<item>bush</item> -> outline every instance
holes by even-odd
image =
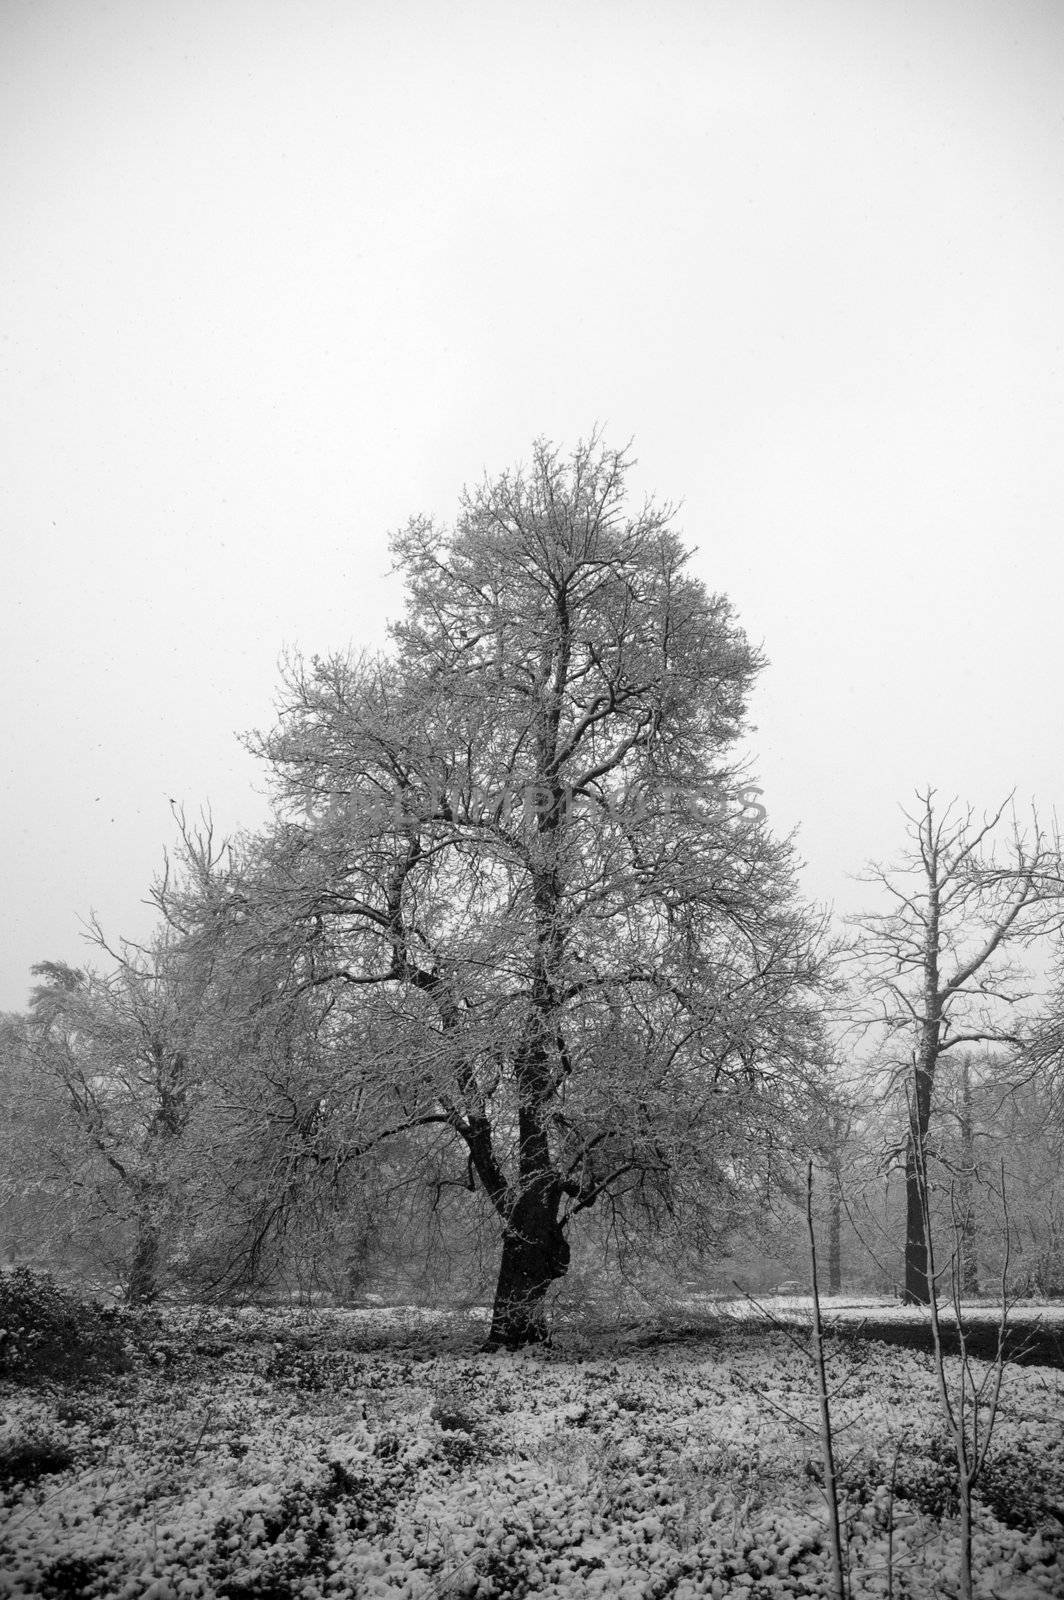
[[[1029,1443],[1021,1440],[1012,1449],[1002,1448],[994,1450],[987,1459],[976,1493],[997,1519],[1009,1527],[1033,1531],[1043,1524],[1063,1521],[1061,1510],[1064,1500],[1064,1476],[1045,1460],[1042,1453]]]
[[[106,1565],[106,1558],[101,1556],[88,1559],[77,1556],[63,1556],[50,1563],[42,1572],[40,1594],[44,1600],[84,1600],[84,1596],[90,1592],[90,1585],[99,1578],[101,1571]]]
[[[0,1273],[0,1377],[28,1383],[42,1378],[69,1380],[92,1378],[129,1368],[130,1362],[115,1313],[94,1302],[84,1302],[55,1283],[49,1276],[22,1267]]]
[[[0,1489],[34,1483],[41,1477],[65,1471],[73,1462],[73,1455],[64,1445],[48,1438],[27,1438],[0,1445]]]
[[[438,1425],[442,1435],[439,1444],[440,1455],[453,1467],[460,1470],[475,1460],[486,1458],[491,1452],[489,1443],[478,1417],[465,1402],[467,1397],[452,1385],[438,1390],[430,1412],[430,1419]]]

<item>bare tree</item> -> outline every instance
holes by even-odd
[[[1059,1135],[1064,1135],[1064,940],[1057,946],[1049,991],[1023,1044],[1017,1063],[1024,1082],[1037,1082],[1044,1086],[1047,1112]]]
[[[288,667],[280,726],[257,744],[276,777],[276,824],[232,859],[165,886],[159,902],[189,938],[216,940],[236,965],[280,954],[292,991],[326,996],[334,1075],[327,1120],[338,1156],[358,1160],[387,1140],[451,1157],[452,1174],[494,1219],[502,1243],[490,1342],[515,1345],[546,1336],[545,1295],[569,1265],[569,1229],[594,1207],[620,1228],[695,1215],[712,1235],[713,1197],[750,1191],[766,1129],[784,1129],[793,1153],[821,1074],[819,925],[796,900],[791,847],[773,838],[734,752],[760,662],[725,602],[691,576],[668,508],[625,509],[626,458],[591,441],[566,460],[540,443],[527,473],[506,474],[466,495],[453,533],[415,519],[393,545],[407,584],[406,608],[386,657],[297,660]]]
[[[961,1050],[947,1059],[950,1070],[942,1083],[941,1110],[943,1129],[938,1155],[952,1178],[961,1290],[969,1297],[979,1293],[979,1239],[978,1194],[981,1178],[978,1146],[996,1132],[992,1123],[984,1135],[979,1116],[984,1100],[993,1096],[995,1089],[1009,1089],[1009,1067],[986,1050],[979,1059],[969,1050]],[[984,1076],[989,1094],[982,1093]]]
[[[109,976],[59,963],[40,963],[32,971],[41,980],[33,992],[29,1032],[30,1056],[36,1071],[46,1082],[60,1087],[78,1134],[116,1180],[131,1217],[134,1236],[126,1271],[126,1293],[131,1302],[151,1300],[158,1291],[162,1258],[176,1207],[175,1154],[192,1110],[197,1089],[195,1032],[200,1021],[201,982],[178,958],[172,941],[162,937],[146,950],[124,945],[115,955],[118,967]]]
[[[1018,1049],[1030,1028],[1025,1005],[1032,997],[1029,975],[1013,958],[1060,924],[1064,886],[1059,840],[1041,827],[1035,815],[1025,832],[1007,801],[992,815],[977,822],[971,810],[937,802],[934,789],[925,790],[914,813],[907,813],[909,849],[896,866],[873,866],[862,879],[884,890],[890,908],[851,919],[860,931],[856,947],[858,1007],[862,1023],[882,1030],[885,1058],[900,1088],[912,1081],[906,1132],[905,1299],[911,1303],[929,1303],[927,1242],[920,1174],[926,1167],[938,1067],[946,1053],[967,1045]]]
[[[846,1204],[846,1175],[853,1162],[853,1137],[857,1106],[851,1097],[843,1093],[837,1083],[834,1092],[825,1104],[817,1152],[827,1177],[827,1292],[834,1295],[841,1292],[843,1275],[842,1258],[843,1217]]]
[[[70,1210],[64,1191],[68,1189],[60,1145],[71,1133],[70,1119],[56,1086],[43,1084],[33,1070],[28,1018],[14,1013],[0,1015],[0,1252],[8,1262],[47,1258]]]

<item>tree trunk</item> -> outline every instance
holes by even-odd
[[[841,1249],[842,1189],[840,1176],[837,1169],[831,1172],[828,1247],[828,1293],[834,1295],[839,1294],[842,1288]]]
[[[564,1191],[552,1160],[545,1116],[557,1093],[548,1043],[560,1037],[554,976],[560,954],[562,931],[556,912],[559,894],[553,844],[547,852],[549,866],[536,874],[534,893],[537,925],[537,946],[532,987],[532,1007],[525,1036],[515,1056],[515,1079],[518,1095],[517,1180],[501,1208],[504,1219],[502,1255],[487,1349],[550,1342],[544,1301],[551,1284],[567,1272],[571,1252],[558,1215]],[[562,812],[553,799],[540,827],[551,841]]]
[[[158,1295],[158,1277],[161,1242],[158,1224],[150,1214],[142,1213],[138,1219],[136,1240],[132,1257],[126,1291],[126,1301],[131,1304],[141,1304],[153,1301]]]
[[[915,1135],[911,1132],[907,1143],[905,1176],[906,1180],[906,1224],[904,1302],[911,1305],[928,1305],[930,1301],[927,1266],[928,1262],[921,1175],[918,1164]]]
[[[559,1195],[554,1188],[529,1191],[518,1202],[504,1230],[501,1260],[490,1331],[484,1349],[515,1348],[535,1343],[550,1343],[545,1310],[545,1297],[552,1283],[566,1274],[571,1254],[565,1234],[557,1218]]]
[[[927,1162],[928,1134],[930,1125],[932,1090],[939,1049],[939,1022],[937,988],[937,966],[933,966],[929,980],[929,1014],[923,1025],[920,1050],[915,1069],[914,1097],[910,1109],[910,1121],[906,1160],[906,1199],[905,1304],[929,1305],[927,1221],[930,1209]]]

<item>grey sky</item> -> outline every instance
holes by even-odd
[[[684,503],[679,520],[709,586],[726,591],[772,662],[755,697],[752,747],[775,825],[800,828],[808,894],[850,910],[867,899],[844,875],[901,846],[899,803],[926,780],[985,807],[1013,786],[1049,811],[1062,792],[1061,511],[1064,501],[1064,10],[1057,0],[864,0],[397,4],[230,0],[94,4],[9,0],[0,11],[2,434],[4,828],[0,1008],[22,1007],[32,961],[85,958],[77,928],[92,907],[114,934],[145,935],[144,892],[174,832],[167,801],[210,802],[223,830],[260,821],[262,777],[234,735],[270,721],[280,650],[378,643],[397,594],[387,576],[387,532],[420,510],[451,518],[461,484],[516,463],[539,433],[568,445],[600,422],[610,443],[635,438],[638,486]]]

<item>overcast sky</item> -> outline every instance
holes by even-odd
[[[900,802],[926,781],[984,808],[1012,788],[1050,811],[1063,792],[1064,7],[1059,0],[696,0],[439,3],[356,0],[6,0],[0,10],[3,631],[4,762],[0,1008],[22,1008],[34,960],[85,960],[79,922],[94,908],[112,934],[146,935],[145,891],[174,832],[168,802],[210,803],[223,831],[260,823],[263,779],[237,734],[271,722],[280,651],[379,643],[398,594],[388,575],[387,534],[417,511],[452,519],[461,486],[525,459],[537,434],[569,446],[599,422],[610,444],[634,439],[637,487],[677,501],[698,574],[728,595],[771,661],[754,698],[751,746],[774,825],[798,830],[808,895],[849,911],[869,898],[846,875],[901,846]]]

